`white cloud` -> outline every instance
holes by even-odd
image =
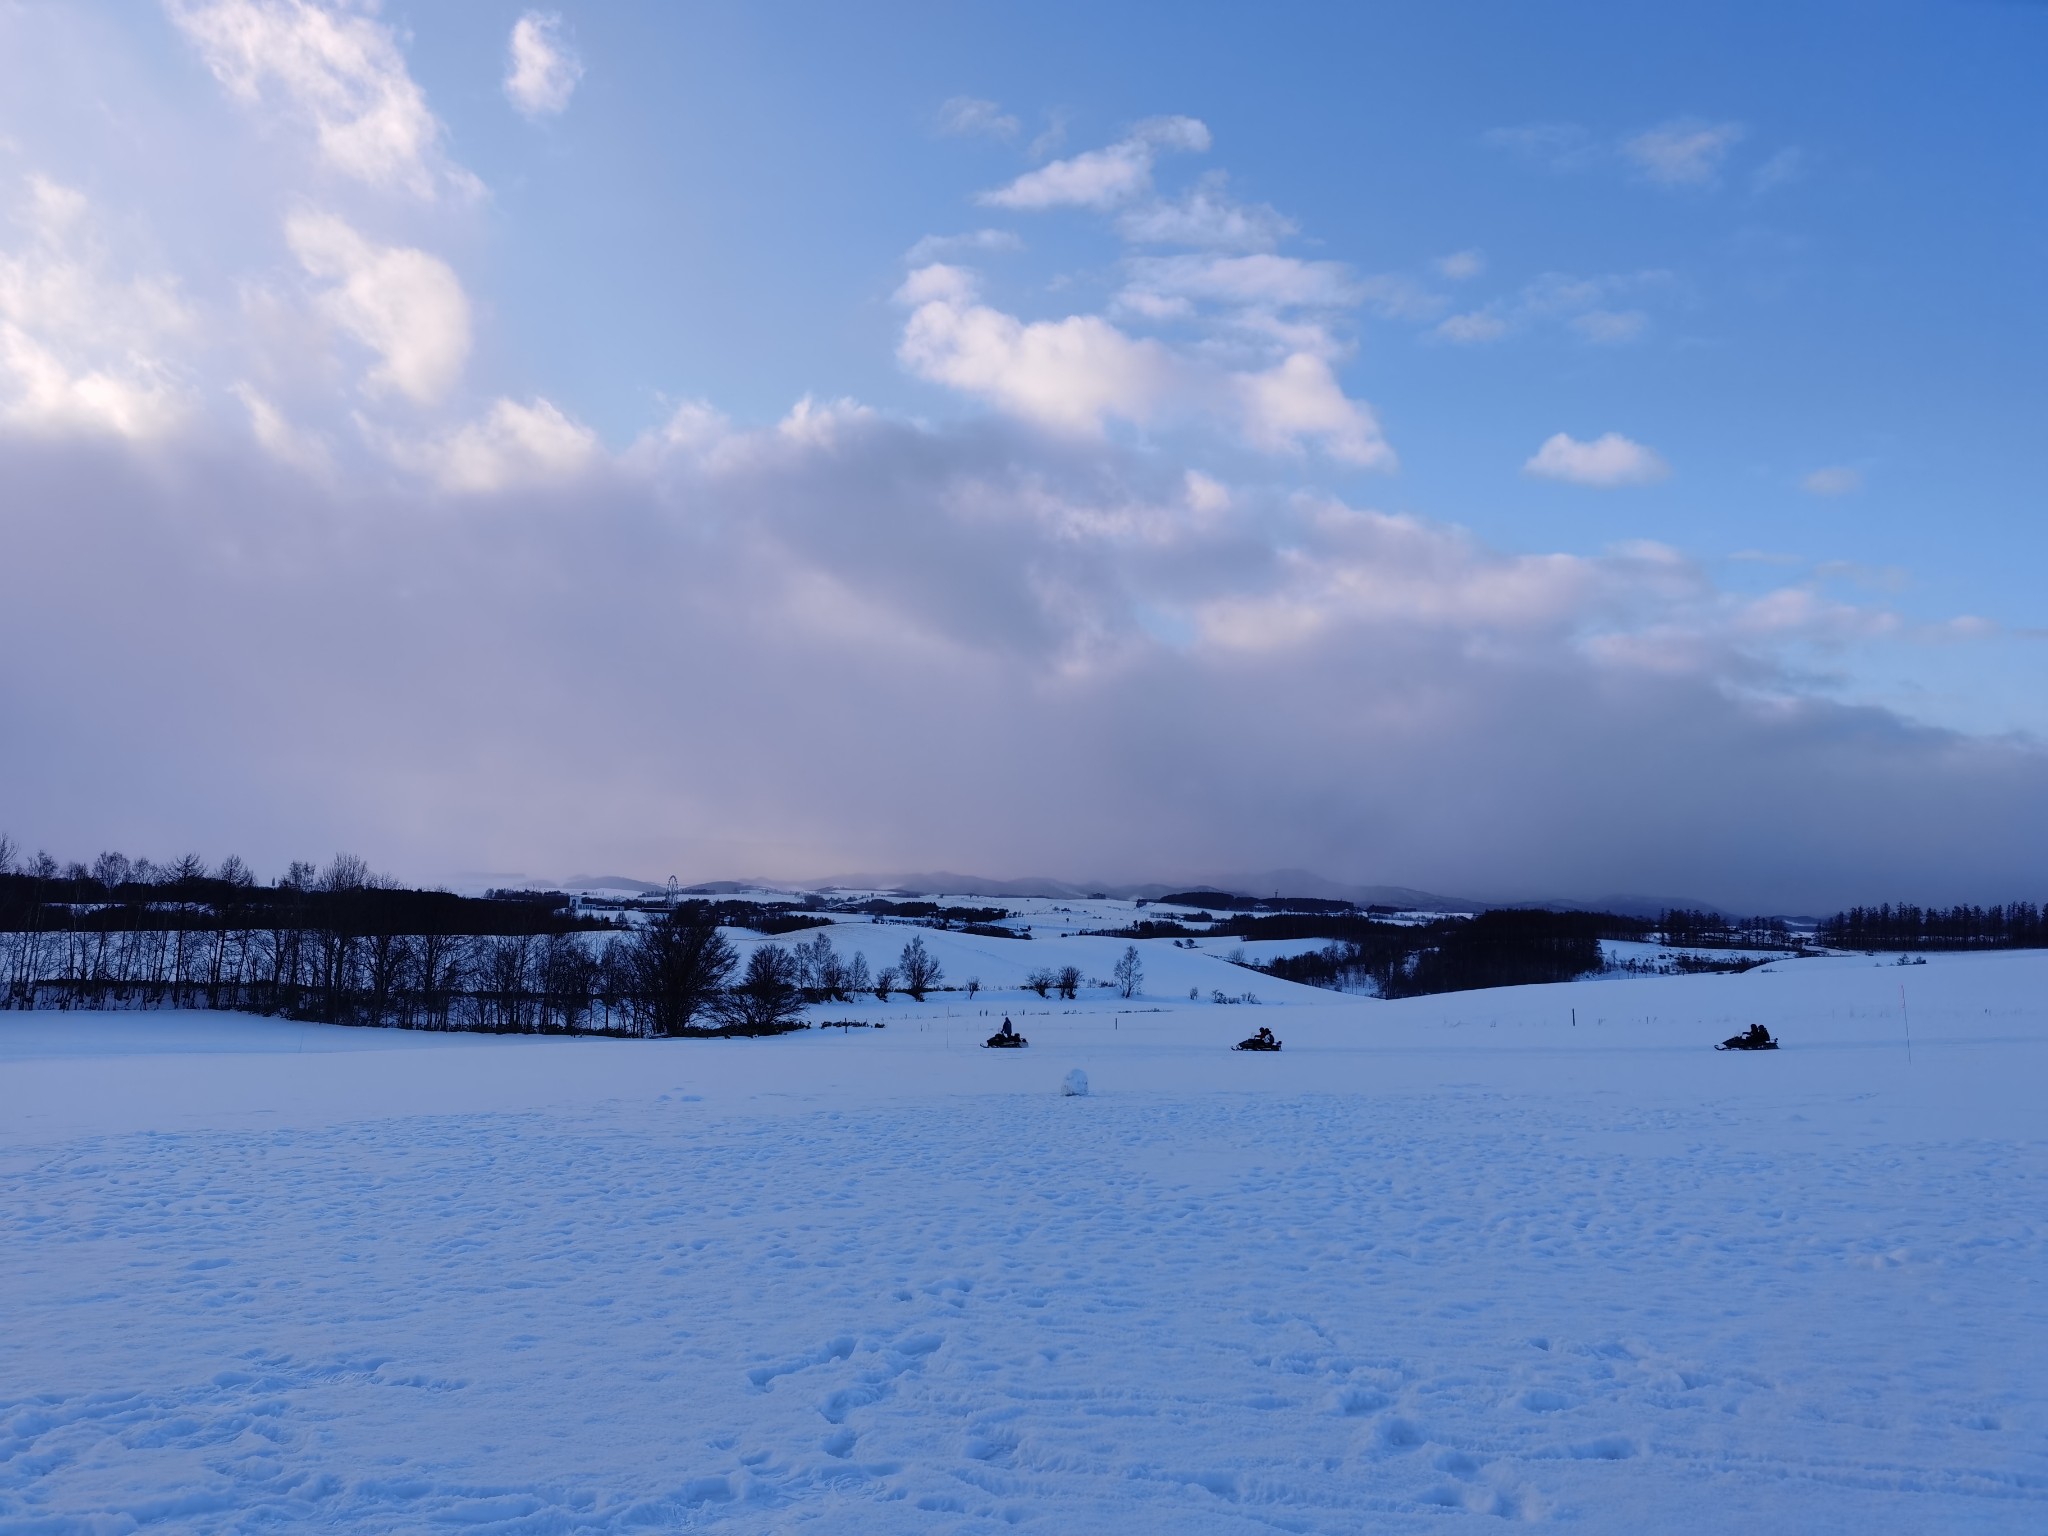
[[[1614,346],[1641,338],[1649,329],[1649,313],[1628,304],[1630,300],[1668,292],[1675,285],[1671,273],[1650,269],[1639,272],[1582,277],[1560,272],[1541,273],[1512,295],[1446,318],[1433,332],[1441,339],[1462,345],[1492,342],[1518,329],[1545,323],[1562,323],[1582,340]]]
[[[564,112],[584,71],[582,63],[561,38],[561,18],[557,14],[528,11],[517,20],[510,35],[508,67],[503,86],[506,96],[519,111],[530,118]]]
[[[1568,323],[1584,340],[1605,345],[1622,344],[1638,339],[1648,327],[1648,316],[1640,310],[1622,311],[1592,309],[1571,317]]]
[[[984,227],[978,230],[952,235],[927,235],[918,240],[904,256],[906,263],[914,267],[921,266],[955,255],[983,252],[1002,252],[1022,249],[1023,241],[1012,231]]]
[[[1366,291],[1342,262],[1309,260],[1263,253],[1228,257],[1193,255],[1136,258],[1128,264],[1133,275],[1131,288],[1145,293],[1240,305],[1336,308],[1352,307],[1362,301]]]
[[[849,431],[874,421],[876,417],[872,409],[846,397],[822,403],[807,394],[800,399],[776,426],[777,435],[784,440],[816,449],[828,449],[837,446]]]
[[[1143,256],[1129,263],[1137,286],[1155,293],[1177,293],[1191,299],[1280,307],[1324,307],[1342,310],[1357,304],[1363,293],[1344,262],[1306,262],[1295,256]]]
[[[1624,139],[1620,151],[1645,179],[1663,186],[1702,186],[1715,182],[1728,151],[1744,136],[1746,129],[1738,122],[1712,123],[1682,117]]]
[[[1788,147],[1777,151],[1755,170],[1751,178],[1751,190],[1758,195],[1799,180],[1805,173],[1806,157],[1800,149]]]
[[[1296,451],[1313,440],[1331,457],[1363,468],[1392,469],[1397,461],[1370,406],[1345,396],[1328,363],[1319,357],[1297,352],[1266,372],[1238,376],[1236,382],[1243,405],[1245,432],[1253,446],[1275,452]]]
[[[692,454],[700,454],[716,447],[732,434],[733,428],[728,416],[706,401],[692,400],[679,404],[659,432],[660,439],[667,445]]]
[[[248,415],[251,432],[265,452],[279,462],[308,473],[323,473],[331,468],[331,456],[326,443],[318,435],[296,427],[269,398],[245,380],[232,386],[230,391],[243,405]]]
[[[1864,482],[1860,471],[1851,466],[1830,466],[1817,469],[1804,476],[1800,482],[1803,489],[1812,494],[1827,497],[1843,496],[1859,490]]]
[[[986,136],[1006,141],[1014,139],[1022,126],[1015,116],[1004,113],[996,102],[967,96],[956,96],[943,103],[938,113],[938,130],[944,135],[957,137]]]
[[[501,397],[479,421],[469,423],[440,438],[418,444],[388,439],[383,446],[394,461],[434,480],[442,489],[458,493],[479,494],[544,485],[570,478],[597,462],[600,448],[595,434],[543,398],[525,404]]]
[[[1177,201],[1161,200],[1126,209],[1118,218],[1119,235],[1133,244],[1178,245],[1258,251],[1270,250],[1297,229],[1296,224],[1269,206],[1241,204],[1227,195],[1224,175],[1218,172],[1204,178],[1192,191]]]
[[[1151,189],[1151,170],[1158,154],[1167,151],[1205,152],[1211,143],[1208,129],[1198,120],[1186,117],[1164,117],[1140,123],[1128,137],[1110,146],[1052,163],[1022,175],[1003,188],[982,193],[977,200],[985,205],[1027,211],[1066,206],[1107,209],[1130,201]]]
[[[904,280],[893,296],[897,303],[913,307],[936,301],[958,306],[970,305],[979,293],[976,275],[970,269],[943,263],[933,263],[912,271]]]
[[[338,172],[373,186],[400,189],[429,198],[443,181],[473,191],[475,178],[447,164],[440,149],[442,129],[409,71],[390,28],[376,19],[372,10],[294,0],[164,0],[172,20],[197,45],[210,71],[238,100],[257,105],[274,87],[287,110],[312,125],[321,157]]]
[[[1055,108],[1047,113],[1047,125],[1027,146],[1026,154],[1032,161],[1041,161],[1058,152],[1066,143],[1069,125],[1069,114],[1065,108]]]
[[[366,380],[373,392],[393,390],[423,405],[441,400],[461,375],[472,342],[468,299],[452,269],[437,258],[417,249],[375,245],[336,216],[302,211],[286,222],[287,242],[309,274],[332,285],[321,292],[317,303],[325,318],[379,356]]]
[[[110,274],[111,259],[93,237],[89,203],[81,193],[40,176],[29,176],[20,219],[28,238],[17,251],[0,250],[0,421],[29,432],[107,434],[130,438],[159,437],[181,421],[189,405],[172,348],[191,329],[192,317],[170,280],[158,277],[121,278]]]
[[[1599,149],[1586,129],[1576,124],[1539,123],[1488,130],[1482,137],[1484,143],[1505,150],[1521,158],[1543,164],[1554,170],[1564,171],[1581,169],[1599,157]]]
[[[1500,314],[1491,310],[1477,310],[1449,316],[1435,328],[1435,334],[1444,339],[1459,344],[1476,344],[1494,341],[1507,334],[1511,326]]]
[[[1592,441],[1579,441],[1564,433],[1555,434],[1523,465],[1523,472],[1532,476],[1603,488],[1648,484],[1667,478],[1670,467],[1651,449],[1611,431]]]
[[[899,359],[912,373],[990,402],[1009,414],[1069,433],[1097,436],[1112,419],[1142,424],[1220,417],[1250,446],[1263,452],[1295,454],[1312,444],[1334,459],[1366,467],[1390,468],[1395,461],[1369,405],[1345,397],[1326,358],[1315,349],[1294,351],[1269,368],[1233,372],[1204,357],[1130,335],[1099,315],[1078,315],[1028,323],[980,302],[971,272],[938,264],[910,274],[895,297],[913,310],[898,348]],[[1324,291],[1324,277],[1282,269],[1267,276],[1228,273],[1218,279],[1221,291]],[[1188,303],[1139,288],[1130,294],[1139,305]],[[1319,327],[1303,327],[1312,345],[1327,342]]]
[[[1483,253],[1476,249],[1466,249],[1438,258],[1434,264],[1437,271],[1442,277],[1452,281],[1465,281],[1480,275],[1487,269]]]
[[[1330,358],[1345,355],[1349,346],[1333,332],[1332,321],[1341,311],[1363,307],[1386,318],[1416,321],[1432,318],[1444,308],[1442,298],[1401,274],[1358,275],[1342,263],[1260,253],[1240,256],[1186,255],[1134,258],[1126,263],[1131,280],[1114,296],[1117,310],[1154,321],[1198,320],[1222,325],[1235,332],[1234,345],[1250,336],[1267,353],[1305,351]]]
[[[1155,342],[1133,339],[1099,316],[1082,316],[1028,323],[977,302],[970,273],[936,265],[913,273],[898,292],[898,300],[914,307],[898,347],[898,357],[913,374],[988,400],[1009,412],[1062,431],[1098,434],[1110,417],[1139,422],[1150,419],[1174,383],[1171,357]]]
[[[1194,469],[1188,469],[1183,476],[1185,499],[1190,510],[1200,514],[1218,514],[1229,511],[1234,501],[1229,487],[1217,479]]]
[[[1747,135],[1747,128],[1739,122],[1714,122],[1683,116],[1613,141],[1602,138],[1575,124],[1533,124],[1492,130],[1482,136],[1486,143],[1558,172],[1579,171],[1620,162],[1649,183],[1669,187],[1705,187],[1717,182],[1728,152]],[[1756,189],[1760,191],[1797,172],[1796,150],[1770,161]]]

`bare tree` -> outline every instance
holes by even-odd
[[[0,832],[0,876],[13,873],[15,860],[19,852],[19,848],[11,837],[4,832]]]
[[[845,987],[844,969],[827,932],[820,930],[810,941],[797,945],[794,954],[798,969],[798,982],[813,1002],[843,999]]]
[[[844,968],[842,997],[847,999],[864,994],[873,988],[873,979],[864,953],[856,951]]]
[[[905,944],[899,958],[898,970],[901,976],[903,990],[920,1002],[924,1002],[927,992],[942,980],[943,972],[939,963],[928,951],[920,934]]]
[[[648,1034],[671,1035],[683,1033],[695,1016],[712,1003],[737,962],[732,946],[718,930],[716,914],[707,904],[695,902],[668,908],[634,937],[631,953],[637,998]]]
[[[1048,968],[1040,968],[1027,975],[1024,984],[1026,989],[1036,992],[1042,999],[1047,997],[1057,980],[1054,972]]]
[[[580,938],[572,933],[552,933],[544,939],[539,963],[544,1030],[551,1018],[562,1031],[572,1033],[580,1031],[591,1008],[596,978],[596,963]]]
[[[718,1001],[718,1010],[730,1026],[748,1032],[773,1032],[793,1022],[804,1007],[802,991],[797,983],[798,963],[790,951],[776,944],[762,944],[751,953],[741,980],[727,990]]]
[[[964,983],[964,988],[970,1001],[971,1002],[981,989],[982,985],[978,977],[971,977]]]
[[[1057,976],[1056,983],[1060,997],[1067,1000],[1075,1000],[1082,979],[1080,970],[1071,964],[1060,969]]]
[[[873,989],[878,1001],[886,1002],[897,985],[897,973],[894,967],[884,967],[875,975]]]
[[[1131,999],[1142,986],[1143,974],[1139,952],[1135,945],[1128,945],[1113,969],[1114,980],[1122,998]]]
[[[338,853],[319,878],[315,888],[329,892],[338,892],[360,890],[372,886],[373,878],[367,862],[358,856]]]

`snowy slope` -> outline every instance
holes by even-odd
[[[992,1022],[958,996],[868,1008],[889,1027],[751,1041],[627,1042],[415,1036],[206,1015],[0,1015],[0,1531],[471,1530],[1245,1531],[1496,1530],[1502,1518],[1594,1531],[2037,1531],[2048,1527],[2047,1202],[2048,956],[1999,954],[1900,969],[1857,958],[1784,962],[1744,975],[1597,982],[1383,1002],[1274,986],[1263,1008],[1187,1005],[1179,971],[1134,1002],[998,1003],[1034,1041],[1024,1053],[975,1049]],[[1713,1055],[1708,1044],[1756,1019],[1786,1038],[1776,1056]],[[1261,1022],[1288,1042],[1278,1057],[1224,1049]],[[1078,1065],[1092,1096],[1058,1093]]]

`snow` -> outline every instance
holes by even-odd
[[[423,1036],[201,1014],[0,1014],[0,1533],[241,1530],[728,1531],[1491,1531],[1506,1519],[1595,1532],[2038,1531],[2048,1527],[2048,1121],[2048,955],[1937,956],[1910,970],[1862,957],[1778,961],[1750,973],[1593,982],[1382,1002],[1259,982],[1262,1010],[1186,1003],[1182,966],[1240,970],[1164,945],[1145,946],[1146,996],[866,1003],[867,1028],[746,1041],[658,1042]],[[1757,1020],[1786,1042],[1772,1055],[1713,1054],[1710,1044]],[[977,1047],[1005,1011],[1033,1041],[1023,1052]],[[1262,1021],[1287,1042],[1277,1056],[1226,1049]],[[1056,966],[1055,941],[976,941]]]

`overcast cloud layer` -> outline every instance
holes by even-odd
[[[1869,899],[2034,899],[2048,836],[2048,758],[2029,738],[1970,736],[1837,699],[1841,661],[1864,645],[1969,645],[1980,620],[1925,621],[1807,579],[1738,592],[1670,543],[1627,541],[1595,554],[1507,552],[1443,522],[1380,511],[1402,444],[1345,376],[1365,317],[1471,345],[1563,306],[1594,346],[1631,330],[1620,287],[1460,312],[1441,287],[1485,270],[1473,250],[1401,279],[1290,252],[1291,216],[1234,198],[1220,173],[1163,193],[1167,167],[1219,149],[1213,128],[1187,115],[1141,119],[1097,144],[1024,150],[1018,117],[972,96],[933,104],[934,133],[1013,146],[1014,175],[958,188],[964,235],[904,229],[910,260],[873,297],[893,315],[895,365],[954,406],[933,418],[807,396],[777,422],[734,423],[715,399],[661,407],[631,439],[608,443],[575,410],[497,363],[462,266],[492,189],[460,163],[391,23],[374,10],[256,0],[176,1],[165,12],[190,69],[266,136],[287,169],[238,193],[273,239],[211,278],[17,144],[0,185],[0,557],[10,575],[0,626],[0,828],[59,854],[239,852],[265,867],[347,846],[400,873],[805,878],[858,867],[1169,881],[1271,867],[1495,897],[1639,892],[1790,911]],[[1125,249],[1111,299],[1094,308],[996,298],[981,267],[1055,217],[1090,219]],[[574,16],[526,13],[486,58],[523,133],[582,110],[604,76],[577,51]],[[1610,498],[1685,472],[1656,449],[1595,421],[1529,441],[1519,471]],[[1625,140],[1617,160],[1655,196],[1711,186],[1746,139],[1730,125],[1678,119]],[[1853,492],[1855,470],[1821,468],[1816,491]],[[9,23],[30,43],[54,36],[48,17]]]

